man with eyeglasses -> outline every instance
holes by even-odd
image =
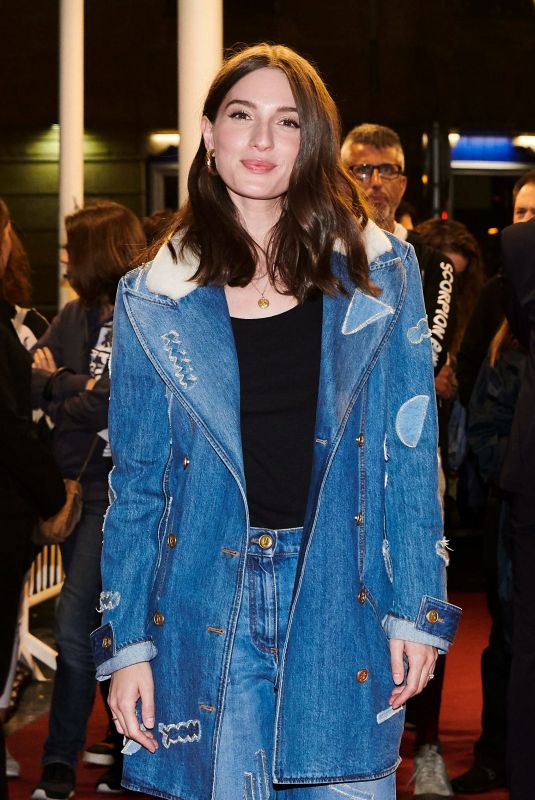
[[[439,442],[443,453],[447,440],[447,408],[442,408],[442,400],[451,400],[456,390],[456,380],[452,369],[446,362],[451,339],[454,332],[454,291],[455,269],[444,255],[422,243],[419,236],[396,221],[395,216],[406,189],[407,179],[404,173],[404,155],[398,135],[390,128],[374,124],[363,124],[350,131],[342,145],[342,161],[360,185],[369,205],[374,221],[381,227],[414,246],[421,272],[425,306],[431,333],[436,393],[439,399]],[[439,748],[438,727],[444,671],[444,660],[439,658],[434,669],[435,679],[422,694],[418,703],[410,705],[416,727],[416,741],[414,755],[414,798],[441,800],[454,795]]]
[[[454,327],[454,291],[455,269],[441,253],[423,244],[418,235],[402,226],[394,217],[406,190],[407,179],[404,173],[405,159],[399,136],[392,129],[376,124],[363,124],[352,129],[345,139],[342,148],[342,161],[361,186],[370,207],[375,222],[381,227],[414,245],[421,271],[425,305],[430,328],[435,372],[435,386],[438,396],[450,400],[456,390],[453,372],[446,362],[448,350]]]

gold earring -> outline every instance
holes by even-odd
[[[215,163],[215,151],[213,148],[206,151],[205,162],[207,170],[210,175],[218,175]]]

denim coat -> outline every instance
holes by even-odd
[[[392,637],[432,643],[445,652],[454,635],[461,610],[445,601],[445,568],[447,560],[437,482],[437,429],[431,349],[418,267],[412,246],[386,234],[369,222],[364,233],[372,280],[382,291],[376,299],[349,284],[343,253],[334,251],[331,264],[348,289],[348,296],[324,297],[321,364],[313,463],[303,541],[285,646],[281,655],[274,737],[272,780],[278,784],[349,782],[387,775],[396,768],[404,714],[390,712],[387,700],[393,687],[388,640]],[[91,636],[100,680],[123,666],[151,659],[155,684],[155,734],[160,745],[154,756],[131,741],[126,746],[124,785],[163,797],[202,800],[214,797],[214,780],[229,664],[242,594],[249,525],[240,434],[240,391],[237,359],[224,289],[191,283],[196,261],[174,263],[166,246],[152,262],[127,274],[121,282],[115,308],[109,429],[114,465],[110,480],[111,503],[104,524],[102,624]]]

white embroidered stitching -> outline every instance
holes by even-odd
[[[172,745],[180,743],[190,743],[200,741],[201,737],[201,724],[199,720],[189,720],[184,722],[165,724],[159,722],[158,729],[162,737],[162,744],[167,750]],[[188,731],[183,735],[178,732],[183,730]],[[174,738],[170,735],[175,732]]]
[[[191,388],[197,379],[193,372],[191,364],[191,360],[188,356],[186,351],[182,346],[182,341],[179,333],[175,329],[161,335],[164,345],[164,349],[173,365],[175,377],[178,377],[180,385],[186,390]]]

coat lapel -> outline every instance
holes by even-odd
[[[336,439],[349,407],[376,361],[381,345],[392,329],[396,316],[396,312],[402,300],[405,283],[403,267],[400,258],[394,258],[379,269],[371,270],[371,279],[382,291],[377,299],[356,289],[349,298],[338,296],[333,298],[325,296],[322,341],[321,363],[316,435],[332,444]],[[343,280],[345,262],[342,256],[335,253],[333,267]]]
[[[240,395],[238,366],[233,336],[224,289],[189,285],[196,290],[182,297],[178,302],[135,291],[129,292],[125,300],[129,315],[140,342],[154,365],[169,388],[194,417],[220,455],[243,486],[244,479],[240,424]]]

